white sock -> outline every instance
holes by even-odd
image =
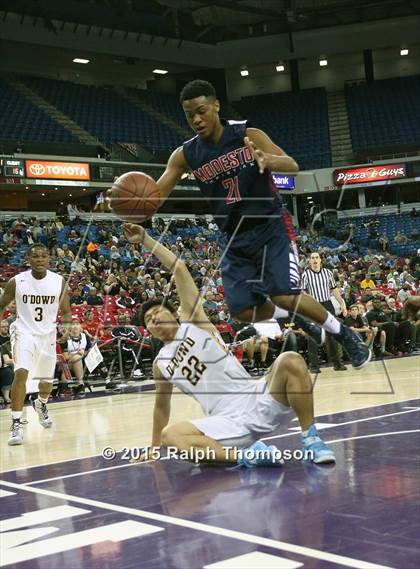
[[[13,421],[14,419],[18,419],[20,420],[22,416],[22,411],[13,411],[11,412]]]
[[[321,326],[324,330],[333,334],[338,334],[340,331],[340,323],[333,315],[329,313],[326,320],[325,321]]]
[[[46,404],[48,401],[48,395],[46,398],[42,398],[39,394],[38,396],[38,400],[42,403]]]
[[[282,318],[286,318],[289,316],[289,312],[288,311],[277,306],[276,305],[273,313],[272,318],[277,319]]]

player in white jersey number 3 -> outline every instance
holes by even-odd
[[[38,415],[39,421],[44,428],[50,428],[52,424],[46,405],[52,389],[56,358],[56,323],[58,311],[61,308],[62,322],[69,327],[71,321],[70,304],[65,282],[62,276],[48,270],[49,262],[48,248],[41,244],[34,244],[28,249],[27,258],[31,269],[20,273],[8,281],[3,295],[0,299],[0,320],[6,307],[15,299],[17,311],[17,317],[10,327],[12,353],[15,370],[11,393],[12,424],[8,445],[20,445],[23,441],[23,430],[21,421],[22,411],[26,394],[26,383],[28,379],[39,380],[39,394],[37,399],[33,402],[33,406]]]
[[[197,461],[234,463],[248,467],[262,465],[282,464],[280,453],[274,446],[267,446],[258,438],[280,426],[287,427],[297,414],[302,431],[303,454],[317,463],[335,462],[334,454],[319,437],[314,422],[312,384],[306,363],[301,356],[293,352],[284,353],[277,358],[268,374],[259,380],[252,378],[229,350],[205,314],[199,292],[185,264],[168,249],[151,238],[141,226],[125,223],[123,227],[129,241],[140,243],[154,254],[165,267],[173,273],[180,302],[179,321],[168,305],[151,300],[142,304],[142,319],[149,332],[164,343],[153,364],[156,393],[153,418],[152,453],[146,451],[141,460],[155,457],[161,444],[175,450],[177,456]],[[173,385],[200,403],[205,416],[199,419],[189,420],[168,426]]]

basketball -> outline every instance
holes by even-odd
[[[133,171],[125,173],[116,179],[109,193],[109,205],[113,212],[122,220],[134,223],[142,223],[154,215],[161,203],[159,191],[156,183],[154,179],[145,173]]]

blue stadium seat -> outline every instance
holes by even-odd
[[[415,143],[420,141],[420,75],[415,76],[381,80],[366,84],[351,86],[346,86],[346,98],[353,149],[358,151],[373,147]]]

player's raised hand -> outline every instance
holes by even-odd
[[[265,169],[268,167],[268,163],[266,154],[256,146],[254,142],[252,141],[246,136],[244,139],[245,145],[249,148],[253,155],[253,156],[257,163],[259,168],[259,174],[263,174]]]
[[[144,239],[147,234],[145,230],[142,226],[136,224],[128,223],[124,223],[122,226],[125,235],[128,241],[132,243],[143,243]]]

